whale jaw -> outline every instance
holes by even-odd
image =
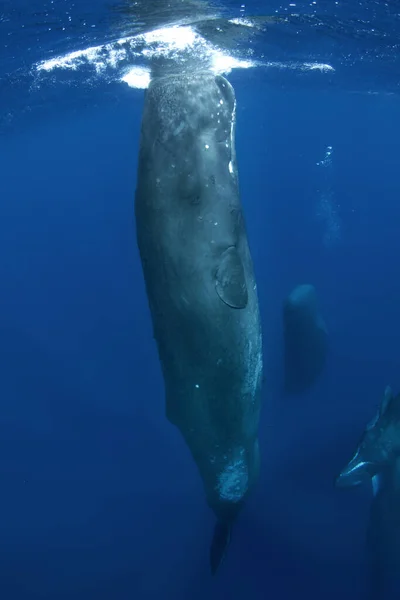
[[[375,476],[379,469],[379,467],[372,462],[363,459],[358,450],[355,455],[342,471],[336,479],[336,487],[344,488],[357,486],[370,481]]]

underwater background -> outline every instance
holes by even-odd
[[[134,198],[144,91],[121,80],[133,55],[125,54],[120,65],[112,63],[107,48],[102,55],[107,67],[93,70],[89,59],[70,69],[39,69],[40,62],[130,35],[129,22],[146,30],[181,22],[186,3],[136,3],[135,15],[101,2],[0,2],[0,595],[6,600],[230,599],[366,599],[365,533],[371,496],[369,486],[347,491],[335,489],[334,479],[353,453],[358,439],[379,404],[386,384],[400,391],[399,165],[400,147],[400,110],[398,84],[399,3],[317,2],[290,4],[227,2],[217,7],[223,19],[270,15],[290,20],[270,21],[255,40],[229,40],[229,48],[260,64],[227,70],[237,98],[236,144],[241,194],[257,280],[264,339],[265,376],[260,431],[261,479],[237,522],[226,561],[215,579],[208,572],[208,550],[214,524],[196,467],[179,433],[165,418],[163,382],[153,335],[134,228]],[[282,301],[298,283],[314,284],[329,333],[329,354],[323,374],[307,393],[293,397],[282,394]],[[302,22],[288,14],[314,15]],[[301,64],[321,65],[306,71]]]

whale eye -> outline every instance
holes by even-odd
[[[215,285],[217,294],[224,303],[233,308],[241,309],[246,307],[248,302],[248,294],[243,265],[236,246],[231,246],[222,253],[216,274],[216,280]]]
[[[200,204],[201,200],[201,187],[199,182],[198,177],[194,176],[191,172],[187,172],[182,174],[179,180],[179,198],[192,205],[196,205]]]

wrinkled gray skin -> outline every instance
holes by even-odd
[[[258,431],[262,374],[262,342],[256,285],[240,202],[234,142],[235,128],[235,98],[232,86],[222,77],[206,72],[194,75],[170,75],[153,79],[146,93],[142,124],[135,208],[137,236],[154,331],[165,383],[167,417],[181,432],[193,456],[203,481],[208,502],[218,519],[210,556],[212,573],[216,570],[223,559],[230,539],[230,528],[258,475],[259,468]]]
[[[367,482],[372,482],[373,494],[367,533],[367,549],[370,561],[368,587],[370,600],[397,600],[400,596],[400,395],[395,397],[387,386],[382,404],[373,420],[367,427],[361,439],[355,454],[349,463],[342,471],[335,482],[338,487],[352,487]]]
[[[283,307],[284,347],[284,384],[285,392],[292,394],[302,393],[311,387],[322,371],[326,361],[328,341],[326,325],[319,313],[316,292],[314,286],[307,284],[296,286],[285,301]]]

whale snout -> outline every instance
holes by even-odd
[[[348,472],[343,471],[336,477],[335,484],[336,487],[341,488],[354,487],[362,484],[363,483],[362,479],[354,474],[346,473]]]
[[[335,483],[336,487],[352,487],[360,485],[370,481],[374,474],[375,469],[372,463],[362,460],[356,455],[340,473],[337,477]]]

